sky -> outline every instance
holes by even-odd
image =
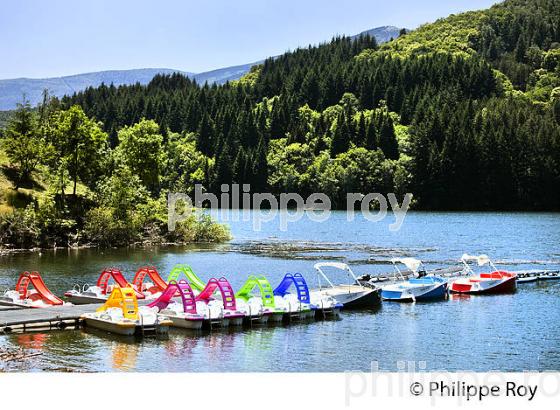
[[[302,46],[323,42],[338,34],[352,35],[375,27],[387,25],[411,28],[457,12],[487,8],[498,0],[455,0],[451,1],[431,0],[353,0],[349,2],[326,0],[108,0],[83,1],[71,0],[3,0],[0,11],[0,79],[25,77],[34,78],[54,77],[103,70],[143,68],[170,68],[192,72],[201,72],[223,67],[254,62]]]

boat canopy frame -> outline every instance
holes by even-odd
[[[471,255],[464,253],[460,260],[464,266],[465,270],[472,275],[476,275],[476,274],[471,267],[469,263],[475,261],[479,266],[483,266],[487,264],[490,265],[495,272],[500,271],[494,264],[488,255],[484,254],[478,255]]]
[[[424,272],[426,269],[422,261],[416,258],[408,257],[404,258],[391,258],[391,262],[396,272],[396,276],[400,276],[401,280],[405,281],[406,279],[402,271],[399,269],[398,264],[400,263],[406,266],[412,273],[414,277],[420,276],[419,275],[420,268],[423,268]]]
[[[356,285],[364,287],[359,283],[358,279],[350,267],[350,266],[345,263],[341,262],[319,262],[314,265],[314,267],[317,272],[317,277],[319,290],[322,290],[321,276],[331,288],[336,288],[336,287],[323,271],[322,268],[327,267],[335,268],[346,272],[348,278],[352,278],[354,281],[354,283],[348,283],[348,286]]]

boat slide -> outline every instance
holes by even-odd
[[[283,315],[285,311],[276,307],[273,290],[268,280],[263,276],[250,275],[240,289],[236,294],[237,304],[237,309],[245,313],[248,319],[262,324],[268,321],[278,322],[282,320]],[[256,288],[259,292],[258,296],[253,293]]]
[[[141,267],[136,273],[133,279],[132,284],[137,291],[143,293],[147,299],[160,294],[167,289],[167,284],[160,275],[155,267],[151,266],[147,266],[145,267]],[[152,282],[144,282],[147,276]]]
[[[14,290],[7,290],[0,298],[0,305],[18,306],[22,307],[35,308],[54,306],[60,306],[65,303],[50,291],[44,282],[41,276],[38,272],[25,272],[20,275]]]
[[[195,293],[199,293],[203,291],[206,285],[196,274],[190,266],[185,264],[176,264],[172,269],[167,279],[168,283],[174,282],[178,282],[180,276],[183,275],[186,279]]]
[[[465,253],[461,259],[466,271],[470,274],[468,276],[457,280],[451,283],[450,287],[450,291],[454,293],[471,294],[486,294],[509,293],[515,292],[516,289],[517,275],[514,273],[498,270],[487,255],[472,256]],[[493,268],[493,272],[476,274],[472,269],[468,262],[475,262],[480,266],[489,265]]]
[[[312,311],[309,290],[306,281],[300,273],[287,273],[273,292],[276,306],[281,309],[285,310],[291,319],[304,319],[314,317],[315,313],[313,309]],[[294,294],[289,292],[292,286],[295,288],[296,293]]]
[[[145,299],[145,295],[134,288],[124,277],[121,271],[115,268],[106,268],[100,275],[95,286],[85,285],[81,287],[77,285],[71,290],[65,293],[65,295],[73,304],[82,304],[97,303],[106,301],[109,295],[113,289],[118,287],[123,288],[133,288],[137,299]],[[110,285],[109,283],[111,279],[115,282],[115,285]]]
[[[167,333],[168,329],[172,322],[156,312],[158,309],[145,306],[139,307],[137,300],[137,291],[131,287],[115,287],[110,294],[105,304],[93,313],[86,313],[81,316],[87,326],[92,327],[112,333],[129,336],[136,334],[144,334],[145,332],[162,333]]]
[[[208,313],[203,315],[215,316],[212,312],[220,311],[224,319],[227,319],[225,325],[229,325],[238,326],[242,324],[245,314],[237,309],[236,301],[232,286],[226,278],[222,277],[218,279],[214,278],[210,279],[204,288],[195,298],[195,302],[203,302],[202,307],[208,308]],[[217,290],[221,297],[220,299],[212,297]]]
[[[391,261],[395,268],[397,274],[396,276],[397,282],[387,285],[381,287],[381,295],[383,300],[392,301],[411,302],[426,300],[442,299],[446,297],[447,293],[447,281],[440,277],[433,275],[426,275],[424,269],[420,270],[422,263],[420,260],[413,258],[393,258]],[[405,279],[397,265],[399,263],[405,265],[413,274],[414,278],[409,279]]]
[[[148,307],[156,307],[160,313],[173,322],[173,326],[191,329],[201,329],[204,320],[208,321],[211,325],[211,317],[206,318],[198,314],[196,302],[194,294],[189,284],[185,279],[178,282],[172,282],[168,284],[166,288],[156,300],[148,305]],[[173,300],[178,294],[182,300],[180,304]]]

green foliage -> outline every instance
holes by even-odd
[[[133,173],[139,177],[143,185],[147,187],[152,193],[158,193],[160,188],[161,171],[165,160],[165,152],[163,146],[163,137],[160,133],[158,124],[152,120],[141,120],[141,121],[129,127],[125,127],[118,132],[119,145],[115,150],[114,155],[117,166],[121,164],[129,168]]]
[[[162,184],[173,191],[182,192],[192,195],[194,192],[194,184],[202,184],[208,187],[208,173],[211,173],[214,165],[214,160],[204,155],[196,149],[196,133],[185,134],[171,133],[168,138],[165,148],[166,165],[163,174]]]
[[[381,47],[381,51],[404,58],[416,55],[420,55],[432,53],[441,53],[465,56],[474,55],[476,51],[473,47],[473,43],[476,38],[480,37],[480,26],[485,17],[483,12],[474,11],[450,16],[444,19],[440,19],[433,23],[424,25],[413,31]],[[366,57],[367,53],[364,53],[360,58]]]
[[[245,86],[254,86],[256,83],[259,77],[262,67],[261,65],[256,65],[251,67],[250,71],[244,75],[238,80],[232,81],[232,85]]]
[[[18,176],[15,188],[17,189],[23,181],[30,179],[32,172],[36,170],[37,166],[44,161],[47,153],[47,146],[45,141],[39,133],[38,121],[36,113],[32,110],[28,102],[24,102],[23,104],[19,104],[17,109],[9,119],[2,143],[4,149],[11,162],[18,167]]]
[[[230,240],[231,236],[228,228],[224,225],[215,223],[209,215],[203,213],[201,214],[192,214],[184,220],[178,223],[175,230],[172,234],[172,238],[176,241],[185,243],[200,242],[224,242]]]
[[[37,239],[40,233],[40,232],[35,221],[27,210],[16,210],[15,212],[11,213],[0,214],[0,242],[3,244],[9,244],[14,247],[19,249],[24,248],[31,248],[37,246]]]
[[[102,171],[102,165],[107,146],[107,134],[101,130],[101,125],[87,117],[81,107],[75,105],[66,110],[55,112],[50,120],[48,132],[48,142],[53,148],[53,153],[50,163],[51,167],[59,177],[61,190],[65,187],[65,179],[68,174],[73,182],[73,194],[76,194],[78,180],[90,186],[94,184]]]

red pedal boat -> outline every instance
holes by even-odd
[[[461,262],[465,265],[465,269],[470,275],[456,280],[450,284],[449,288],[452,293],[471,294],[490,294],[513,293],[516,289],[516,274],[510,272],[498,270],[487,255],[472,256],[465,254],[461,257]],[[471,268],[468,262],[477,262],[478,266],[483,266],[487,264],[492,267],[493,272],[476,274]]]

